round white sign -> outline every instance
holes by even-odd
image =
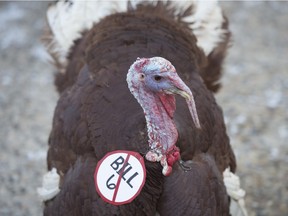
[[[98,163],[94,174],[94,178],[96,190],[100,196],[103,200],[114,205],[120,205],[132,202],[139,194],[141,190],[144,185],[146,178],[146,170],[143,157],[138,153],[136,152],[121,150],[110,152],[103,157]]]

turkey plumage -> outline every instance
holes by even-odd
[[[223,172],[228,170],[234,173],[236,168],[235,157],[229,142],[221,109],[216,103],[213,93],[218,90],[222,64],[230,38],[227,21],[224,17],[217,2],[206,3],[195,1],[178,2],[152,1],[148,2],[134,1],[103,2],[59,1],[48,8],[48,21],[50,29],[46,37],[46,43],[58,69],[55,82],[60,95],[54,115],[52,131],[50,135],[47,161],[49,170],[56,169],[60,177],[59,187],[61,191],[54,197],[45,201],[44,215],[155,215],[157,212],[162,215],[229,215],[229,206],[230,200],[223,179]],[[97,162],[108,153],[117,150],[126,150],[138,152],[145,158],[146,174],[146,183],[137,197],[130,203],[123,205],[114,205],[107,203],[97,194],[93,177]],[[111,13],[113,7],[118,10]],[[246,214],[243,206],[242,215]],[[179,95],[185,98],[175,97]]]

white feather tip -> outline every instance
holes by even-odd
[[[195,35],[197,39],[197,45],[202,48],[207,57],[219,44],[224,41],[227,30],[222,28],[222,26],[225,20],[223,16],[221,8],[217,0],[211,0],[207,1],[199,0],[195,0],[193,3],[194,10],[194,14],[183,19],[188,23],[190,23],[190,27]]]
[[[52,168],[52,170],[48,172],[43,176],[42,187],[36,189],[39,196],[42,201],[46,201],[51,199],[55,197],[60,191],[59,186],[60,177],[57,173],[56,169],[54,168]]]
[[[229,168],[228,168],[223,172],[224,182],[228,194],[231,198],[230,209],[230,214],[233,216],[248,216],[247,211],[245,207],[245,203],[244,198],[246,193],[245,192],[241,187],[240,189],[240,180],[238,176],[231,172]]]

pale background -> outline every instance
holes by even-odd
[[[288,2],[221,2],[223,7],[230,21],[233,38],[233,45],[230,50],[225,65],[225,74],[222,80],[224,86],[217,96],[218,102],[223,108],[228,128],[228,132],[238,160],[238,173],[247,192],[246,204],[250,215],[265,216],[271,215],[275,216],[288,215],[288,148],[287,144],[288,136],[288,29]],[[45,25],[45,12],[48,2],[0,2],[0,121],[0,216],[41,215],[41,204],[36,195],[36,188],[41,184],[42,176],[46,170],[46,159],[47,142],[57,97],[53,83],[53,74],[55,70],[47,61],[47,55],[39,40]]]

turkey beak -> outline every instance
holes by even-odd
[[[191,115],[196,128],[201,129],[201,128],[198,116],[194,99],[193,95],[191,91],[187,85],[177,76],[174,76],[171,80],[173,84],[173,87],[168,90],[168,92],[179,95],[184,98],[185,98],[187,104]]]

